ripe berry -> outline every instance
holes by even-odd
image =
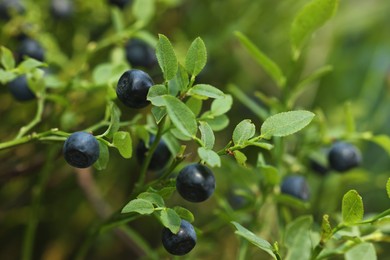
[[[8,86],[9,90],[15,99],[19,101],[28,101],[34,99],[35,99],[35,95],[30,89],[28,85],[27,79],[25,75],[18,77],[12,81],[8,83]]]
[[[309,199],[309,188],[307,183],[304,177],[302,176],[287,176],[283,181],[281,187],[281,191],[282,193],[290,195],[302,200],[306,200],[305,201]]]
[[[324,165],[318,161],[314,159],[310,159],[309,162],[311,169],[315,172],[322,176],[325,176],[329,171],[329,169]]]
[[[8,20],[10,19],[12,14],[16,14],[16,13],[20,14],[24,13],[25,9],[20,1],[21,0],[1,0],[0,3],[0,19],[4,20]]]
[[[96,162],[99,157],[100,152],[99,148],[99,144],[96,138],[92,134],[84,132],[75,132],[68,137],[65,142],[63,148],[63,152],[65,160],[71,165],[78,168],[86,168],[92,165]]]
[[[132,69],[134,70],[129,70],[124,73],[120,78],[118,82],[116,91],[118,99],[122,102],[127,106],[131,108],[144,108],[151,103],[146,99],[150,87],[154,85],[153,81],[148,74],[140,70]]]
[[[157,60],[154,49],[143,41],[136,39],[133,39],[129,40],[125,47],[126,51],[126,57],[128,61],[131,65],[135,67],[139,67],[152,68],[156,63],[157,65]]]
[[[190,223],[185,220],[181,220],[180,228],[177,234],[172,233],[168,228],[164,228],[162,232],[162,242],[164,247],[170,254],[175,255],[184,255],[188,253],[195,247],[197,238],[194,228]]]
[[[358,166],[361,162],[361,155],[359,150],[353,145],[348,143],[342,142],[337,142],[335,143],[334,143],[329,152],[328,157],[329,164],[331,168],[339,172],[344,172]]]
[[[122,9],[127,5],[132,2],[130,1],[132,0],[109,0],[109,3],[112,5],[118,6],[121,10]]]
[[[73,8],[74,8],[72,0],[52,0],[51,3],[50,10],[53,16],[58,19],[65,19],[71,17],[73,13]]]
[[[40,44],[36,41],[30,38],[26,38],[21,41],[18,51],[18,61],[22,61],[24,56],[28,56],[37,60],[42,61],[44,60],[44,51]]]
[[[156,149],[153,154],[148,168],[150,170],[156,170],[164,168],[168,162],[171,156],[171,154],[165,142],[161,139],[158,144]],[[136,148],[136,155],[139,163],[142,164],[145,158],[147,153],[150,150],[146,146],[143,140],[142,141],[141,139]],[[154,136],[150,136],[149,141],[149,147],[151,146],[154,141],[155,137]]]
[[[207,200],[213,193],[215,189],[215,178],[211,170],[205,166],[197,163],[188,165],[182,169],[177,177],[176,182],[176,188],[180,195],[185,199],[191,202],[201,202]]]

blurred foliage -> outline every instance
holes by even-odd
[[[137,36],[154,45],[159,32],[167,36],[175,46],[179,60],[183,61],[191,41],[199,36],[204,40],[208,54],[208,63],[197,79],[201,83],[209,83],[229,93],[228,84],[236,84],[256,105],[265,106],[256,96],[257,92],[277,97],[281,94],[271,79],[240,44],[233,32],[240,31],[278,64],[287,75],[307,75],[327,64],[333,67],[332,71],[313,83],[299,98],[294,107],[316,112],[318,121],[324,120],[330,138],[302,148],[302,135],[288,137],[292,145],[285,148],[288,154],[284,160],[294,157],[298,159],[281,170],[283,174],[298,172],[307,177],[311,187],[312,198],[310,203],[315,223],[321,223],[323,214],[336,215],[340,212],[342,195],[351,188],[356,189],[362,195],[366,214],[373,214],[390,207],[384,186],[390,174],[389,154],[376,144],[359,140],[357,144],[361,149],[364,158],[362,167],[342,175],[332,173],[322,177],[310,169],[307,155],[314,152],[323,158],[325,153],[317,150],[320,144],[326,152],[332,140],[338,138],[345,127],[345,102],[349,102],[358,131],[390,135],[389,113],[390,109],[390,35],[388,31],[390,23],[390,0],[351,0],[341,1],[337,14],[314,34],[306,48],[303,56],[293,70],[288,30],[296,13],[307,1],[259,1],[239,0],[217,1],[195,0],[156,0],[155,15],[134,34],[130,33],[118,38],[116,32],[123,30],[120,24],[115,24],[115,16],[121,13],[127,26],[137,21],[130,4],[123,10],[108,5],[105,0],[84,1],[74,0],[74,13],[68,18],[58,19],[50,12],[50,0],[35,1],[25,0],[25,14],[17,14],[8,21],[0,20],[0,43],[16,52],[20,37],[27,35],[41,43],[46,52],[48,68],[56,77],[49,91],[54,102],[50,102],[43,113],[44,120],[37,126],[37,132],[56,127],[69,132],[86,128],[104,118],[107,90],[89,85],[94,76],[93,71],[99,65],[116,59],[114,54],[122,52],[128,38]],[[36,208],[39,217],[33,259],[72,259],[89,232],[91,224],[99,222],[96,209],[105,205],[93,205],[94,198],[90,198],[83,192],[89,175],[68,166],[62,158],[60,144],[31,143],[1,152],[0,197],[0,259],[17,259],[21,257],[21,249],[31,211],[32,195],[40,192],[35,189],[45,170],[48,174],[41,205]],[[239,167],[229,159],[223,159],[222,167],[214,169],[218,185],[215,198],[199,205],[184,202],[175,194],[170,203],[186,207],[196,214],[196,227],[200,230],[196,252],[187,259],[237,259],[239,245],[246,244],[234,236],[229,220],[236,219],[243,225],[249,220],[257,218],[262,231],[261,237],[275,241],[279,234],[278,221],[289,223],[294,217],[310,212],[306,206],[294,208],[266,201],[258,213],[255,208],[233,211],[226,203],[227,194],[238,188],[249,200],[262,193],[254,184],[260,181],[261,175],[254,174],[253,168]],[[127,201],[140,168],[135,159],[125,160],[116,151],[111,154],[107,169],[92,174],[100,195],[113,211],[120,210]],[[0,140],[5,141],[13,138],[21,126],[27,124],[35,114],[35,102],[17,103],[10,95],[6,86],[0,86]],[[135,259],[136,254],[111,231],[99,236],[87,259]],[[150,248],[169,258],[161,246],[160,235],[161,225],[151,218],[141,218],[131,223],[130,227],[148,241]],[[219,147],[229,139],[235,125],[244,118],[249,118],[258,126],[263,120],[236,99],[229,114],[231,126],[219,133],[215,145]],[[249,146],[245,151],[249,164],[256,165],[257,150]],[[247,254],[248,259],[266,259],[266,255],[251,246]],[[388,244],[378,243],[377,248],[380,260],[390,254]],[[122,116],[123,120],[131,120],[137,113],[148,114],[147,109],[140,112],[125,110]],[[162,76],[158,68],[147,69],[157,82]],[[308,136],[314,136],[320,131],[314,126],[307,128]],[[155,173],[148,173],[147,179],[155,179]],[[275,218],[277,209],[282,213],[280,219]],[[272,159],[272,154],[265,154],[266,160]],[[187,161],[196,160],[193,154]],[[232,178],[236,187],[231,186]]]

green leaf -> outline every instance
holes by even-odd
[[[240,145],[244,143],[252,137],[254,136],[255,132],[255,125],[248,119],[244,119],[246,120],[243,120],[235,127],[232,138],[235,145]]]
[[[158,216],[161,222],[164,226],[164,227],[168,228],[171,232],[175,234],[180,230],[181,220],[180,216],[176,213],[176,211],[170,208],[166,208],[159,212]]]
[[[137,198],[146,200],[150,202],[158,207],[165,207],[165,204],[163,199],[159,194],[150,192],[143,192],[137,196]]]
[[[274,146],[271,144],[263,142],[256,141],[254,142],[246,142],[245,145],[247,146],[251,145],[249,146],[254,146],[259,147],[266,150],[270,150],[273,149]]]
[[[199,115],[200,111],[201,113],[202,105],[202,100],[192,97],[190,97],[186,102],[187,107],[189,107],[192,112],[193,112],[195,116]]]
[[[329,221],[329,217],[328,215],[324,215],[322,220],[321,229],[321,242],[324,244],[331,238],[332,234],[332,229]]]
[[[0,69],[0,83],[5,84],[11,81],[17,77],[17,75],[15,73],[3,70],[4,69]]]
[[[386,135],[379,135],[375,136],[371,139],[370,140],[372,141],[383,148],[387,153],[390,157],[390,137]]]
[[[390,197],[390,178],[389,178],[386,185],[386,189],[389,199]]]
[[[281,177],[279,173],[278,169],[270,165],[260,165],[261,173],[264,177],[264,180],[266,184],[274,186],[275,185],[279,185],[280,181],[281,181]]]
[[[193,96],[200,99],[215,98],[215,99],[224,98],[224,94],[222,91],[215,87],[207,84],[198,84],[194,86],[187,92],[187,95],[192,96]]]
[[[234,156],[238,164],[243,165],[241,166],[246,166],[247,157],[246,156],[244,153],[238,150],[234,150],[236,151],[233,151]]]
[[[291,27],[290,32],[290,36],[292,47],[292,55],[294,60],[298,59],[300,55],[301,49],[307,39],[311,34],[325,23],[329,19],[334,15],[337,9],[340,0],[313,0],[304,6],[296,16],[293,21]]]
[[[275,136],[281,137],[293,134],[299,131],[309,124],[312,120],[315,114],[309,111],[299,110],[295,111],[292,111],[279,113],[268,118],[265,121],[261,127],[261,136],[266,139],[272,138],[270,137]]]
[[[164,106],[165,104],[165,102],[163,98],[161,97],[169,93],[168,92],[167,88],[164,85],[158,84],[159,85],[155,85],[150,88],[147,95],[147,100],[148,100],[155,106]]]
[[[147,24],[153,16],[155,12],[155,1],[153,0],[135,0],[133,4],[132,5],[132,13],[138,22],[139,21],[143,22],[143,24]]]
[[[279,87],[284,87],[286,82],[286,79],[278,65],[268,57],[261,51],[244,35],[240,32],[235,32],[236,37],[238,38],[240,42],[246,49],[251,55],[254,59],[265,71],[275,82]]]
[[[106,167],[108,163],[109,159],[109,151],[107,145],[99,140],[98,139],[100,153],[99,156],[98,160],[94,163],[94,167],[98,170],[104,170]]]
[[[150,201],[143,199],[133,199],[135,200],[131,200],[122,210],[121,213],[127,213],[136,212],[142,215],[148,215],[154,212],[154,208],[152,203]]]
[[[350,250],[345,253],[345,260],[376,260],[377,258],[376,251],[374,245],[371,243],[364,242],[359,244],[355,246]]]
[[[197,76],[199,74],[206,64],[207,60],[207,53],[205,45],[203,41],[200,37],[197,37],[192,43],[189,48],[185,58],[185,67],[189,74],[193,76]]]
[[[358,193],[356,190],[350,190],[343,196],[342,203],[342,212],[343,222],[346,224],[353,224],[361,221],[363,217],[364,211],[362,198]]]
[[[14,57],[11,51],[5,47],[3,46],[1,46],[1,63],[6,70],[10,70],[14,68],[15,66],[15,62]]]
[[[201,160],[203,161],[211,167],[220,167],[221,165],[221,163],[220,156],[215,152],[213,150],[207,149],[204,147],[199,147],[197,151],[198,151],[198,154]]]
[[[235,227],[238,230],[234,233],[242,237],[259,248],[263,250],[273,257],[273,259],[278,259],[273,251],[273,248],[271,244],[267,241],[257,236],[253,233],[242,226],[238,223],[233,221],[234,222],[231,222]]]
[[[175,77],[176,74],[178,69],[178,63],[175,52],[169,40],[165,35],[159,34],[159,40],[156,47],[156,54],[158,61],[160,67],[164,75],[165,80],[167,81]]]
[[[208,123],[214,132],[215,131],[220,131],[226,128],[229,124],[229,118],[224,114],[222,115],[210,118],[203,118],[203,116],[202,115],[202,120]]]
[[[171,133],[168,132],[163,135],[163,139],[165,142],[168,148],[172,155],[177,155],[175,154],[179,153],[181,147],[179,142],[178,141]]]
[[[167,108],[167,112],[172,122],[175,126],[184,136],[191,137],[196,136],[197,128],[197,123],[195,117],[193,113],[183,102],[176,98],[172,96],[165,95],[163,97],[165,104]]]
[[[221,98],[216,99],[212,102],[211,107],[211,113],[214,115],[212,116],[217,116],[222,115],[226,113],[231,109],[233,101],[233,99],[231,95],[225,95]]]
[[[187,89],[187,87],[189,83],[189,79],[188,75],[186,71],[181,64],[179,64],[178,69],[178,70],[175,77],[168,82],[168,90],[170,95],[175,96],[180,92],[183,90]]]
[[[181,217],[179,218],[186,220],[191,223],[194,221],[194,215],[188,209],[178,206],[176,206],[172,209],[174,209],[176,213]]]
[[[93,80],[96,85],[103,85],[108,83],[112,73],[112,64],[110,63],[102,63],[104,64],[100,64],[93,69],[92,76]]]
[[[215,141],[215,137],[212,129],[208,123],[203,121],[199,121],[199,129],[201,133],[201,139],[206,149],[213,149]]]
[[[35,93],[38,93],[44,91],[45,87],[44,80],[43,81],[44,75],[44,71],[40,69],[36,68],[35,68],[28,73],[26,75],[29,88]]]
[[[102,135],[109,137],[111,137],[119,130],[120,126],[120,120],[121,112],[120,110],[114,102],[110,102],[109,104],[110,108],[110,124],[108,128],[104,134]]]
[[[39,61],[31,58],[28,58],[22,62],[18,65],[17,69],[20,74],[24,74],[31,71],[35,68],[41,67],[45,65],[45,63]]]
[[[113,137],[113,144],[118,150],[122,157],[127,158],[131,158],[132,156],[132,140],[129,132],[119,131],[120,132],[116,132]]]
[[[303,260],[310,260],[312,248],[311,235],[310,233],[313,220],[311,216],[303,216],[296,219],[292,222],[287,225],[285,236],[285,243],[288,249],[288,252],[285,258],[287,260],[294,260],[298,259]]]
[[[155,119],[157,124],[161,121],[166,114],[167,112],[166,113],[166,108],[164,107],[159,107],[153,106],[151,110],[152,113]]]

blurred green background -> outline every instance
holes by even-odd
[[[158,0],[155,7],[156,13],[144,29],[154,42],[159,32],[171,39],[181,62],[191,41],[199,35],[204,41],[208,51],[208,64],[197,80],[203,83],[209,83],[228,92],[228,84],[235,84],[258,104],[263,105],[253,94],[257,91],[277,98],[280,94],[272,81],[239,43],[233,32],[240,31],[249,37],[258,47],[278,64],[286,74],[296,73],[304,76],[326,64],[332,65],[334,70],[312,84],[298,99],[296,108],[322,112],[325,116],[330,140],[337,138],[345,125],[344,103],[349,101],[358,131],[390,135],[390,14],[390,0],[342,0],[335,16],[315,33],[305,48],[305,53],[295,71],[291,71],[289,28],[294,16],[308,1],[302,0],[268,1],[232,0],[221,1],[191,0]],[[23,240],[31,211],[32,197],[44,171],[48,172],[48,181],[42,196],[42,206],[37,208],[40,216],[35,243],[34,259],[71,259],[86,236],[90,225],[99,219],[96,209],[106,207],[93,204],[94,199],[85,195],[86,186],[98,189],[97,196],[114,210],[118,210],[126,203],[139,169],[135,159],[125,160],[115,151],[111,152],[108,168],[102,172],[93,171],[93,179],[67,165],[61,155],[61,144],[32,143],[0,152],[0,259],[20,259]],[[112,7],[104,0],[85,1],[74,0],[74,15],[61,21],[50,13],[50,0],[30,1],[25,0],[26,12],[7,21],[0,20],[0,44],[15,51],[20,34],[26,34],[37,40],[44,46],[49,67],[67,87],[49,90],[66,100],[49,103],[45,110],[44,119],[35,131],[41,131],[55,127],[71,132],[86,128],[104,117],[106,91],[101,88],[83,88],[83,82],[91,79],[93,69],[99,64],[109,61],[113,48],[123,48],[125,41],[118,41],[100,50],[85,64],[83,57],[91,42],[112,37],[116,33],[111,21]],[[313,201],[325,197],[313,210],[318,222],[323,213],[334,214],[339,213],[342,194],[352,188],[358,190],[363,198],[366,214],[378,212],[390,207],[384,186],[390,174],[389,155],[376,144],[359,140],[358,145],[364,157],[362,167],[342,175],[333,173],[324,177],[316,175],[307,165],[307,159],[302,159],[301,173],[307,176],[312,185]],[[214,169],[218,185],[215,198],[200,205],[185,203],[175,195],[170,203],[187,207],[195,213],[195,226],[203,232],[190,259],[235,259],[239,243],[228,224],[215,217],[220,209],[220,203],[232,187],[232,180],[242,188],[258,178],[252,172],[239,168],[227,160],[222,168]],[[12,139],[21,127],[30,121],[35,112],[35,102],[19,103],[14,100],[4,85],[0,87],[0,142]],[[129,244],[111,232],[100,235],[87,259],[135,259],[136,255],[128,248]],[[162,226],[153,218],[142,218],[130,225],[149,242],[151,249],[170,259],[161,246],[159,234]],[[235,125],[244,118],[251,118],[258,128],[262,121],[251,111],[235,98],[233,108],[229,113],[232,126],[217,134],[217,145],[226,144]],[[123,11],[126,26],[136,21],[129,4]],[[122,110],[123,120],[130,120],[138,113],[147,114],[149,110],[139,111]],[[289,152],[299,157],[299,142],[292,137],[287,139],[296,145]],[[388,244],[379,246],[380,259],[387,259]],[[162,75],[157,67],[148,71],[158,83]],[[315,149],[327,149],[330,144],[320,140]],[[265,259],[254,249],[248,259]],[[263,232],[267,239],[275,240],[272,230]],[[257,151],[248,150],[248,158],[256,158]],[[245,224],[245,214],[237,215]]]

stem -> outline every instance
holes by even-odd
[[[247,253],[248,249],[248,241],[244,239],[241,239],[241,245],[239,249],[238,260],[245,260],[246,258]]]
[[[145,159],[142,164],[141,169],[140,175],[138,180],[134,187],[134,191],[138,190],[143,184],[145,182],[146,174],[149,165],[153,155],[155,151],[162,136],[163,132],[164,125],[165,125],[166,118],[164,115],[164,117],[160,122],[158,125],[158,130],[153,143],[152,144],[149,150]]]
[[[43,168],[39,176],[37,184],[33,187],[32,192],[32,201],[30,214],[27,225],[26,232],[24,236],[22,248],[22,259],[27,260],[32,259],[33,253],[34,241],[37,227],[39,220],[41,203],[44,192],[44,188],[49,178],[52,169],[54,165],[51,161],[55,158],[56,150],[57,149],[51,148],[48,153],[48,157],[46,163]]]
[[[21,128],[18,133],[14,140],[18,139],[25,135],[28,132],[41,121],[44,108],[45,98],[44,96],[40,98],[38,98],[38,105],[35,117],[34,118],[29,124]]]

